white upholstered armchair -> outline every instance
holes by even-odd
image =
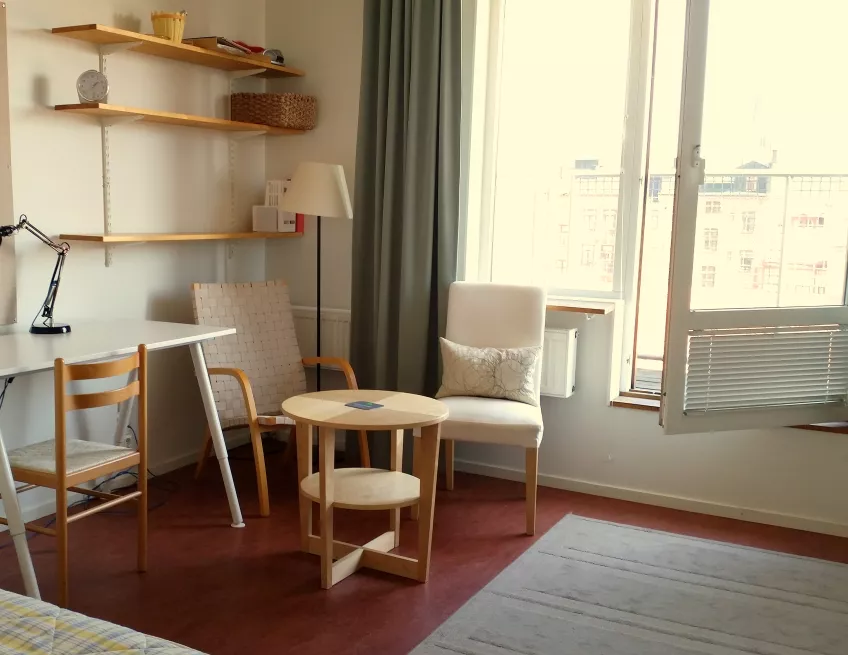
[[[446,339],[466,346],[504,348],[543,346],[546,303],[546,293],[542,287],[460,282],[451,285],[449,294]],[[440,428],[445,451],[448,491],[454,488],[454,441],[480,442],[516,446],[524,449],[526,454],[526,532],[531,535],[535,533],[538,451],[543,435],[543,422],[540,407],[541,357],[534,373],[534,380],[537,405],[501,399],[459,396],[442,398],[451,413]],[[418,442],[416,438],[415,443],[417,455]]]

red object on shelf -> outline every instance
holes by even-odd
[[[296,216],[295,228],[295,232],[302,233],[304,232],[304,214],[297,213]]]

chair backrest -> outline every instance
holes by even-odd
[[[63,482],[66,475],[64,463],[66,459],[66,413],[70,411],[89,409],[119,404],[138,397],[138,440],[139,448],[146,448],[147,424],[147,349],[145,345],[139,345],[138,352],[121,359],[98,363],[66,364],[63,359],[56,359],[54,367],[55,437],[56,476]],[[129,375],[127,384],[117,389],[92,393],[74,394],[67,394],[67,386],[68,382],[109,378],[121,375]]]
[[[296,335],[288,288],[284,281],[230,284],[192,284],[195,319],[197,324],[237,328],[237,334],[203,342],[203,350],[209,368],[237,368],[245,371],[251,383],[258,414],[279,414],[282,401],[292,396],[306,392],[306,379]],[[212,379],[213,392],[222,426],[227,427],[244,422],[246,415],[242,393],[236,380],[232,377],[217,376]]]
[[[517,348],[518,347],[543,346],[546,305],[546,291],[543,287],[464,282],[453,282],[449,292],[446,339],[460,344],[475,347]],[[538,397],[541,383],[541,364],[535,371],[535,386]]]
[[[146,400],[147,360],[147,347],[141,344],[137,353],[120,359],[98,363],[66,364],[63,359],[56,359],[54,372],[55,390],[55,399],[57,415],[70,411],[81,410],[120,404],[137,396]],[[67,394],[67,382],[86,380],[105,379],[138,371],[125,386],[113,390],[81,394]]]

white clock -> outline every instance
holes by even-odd
[[[97,103],[106,101],[109,93],[109,84],[105,75],[99,71],[93,70],[89,70],[82,73],[77,80],[77,90],[79,99],[81,103]]]

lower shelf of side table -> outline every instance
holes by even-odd
[[[371,510],[392,509],[414,505],[420,500],[420,481],[416,477],[400,472],[369,468],[342,468],[333,470],[333,506],[338,508]],[[320,502],[320,473],[315,473],[303,479],[301,483],[301,492],[313,502]]]

